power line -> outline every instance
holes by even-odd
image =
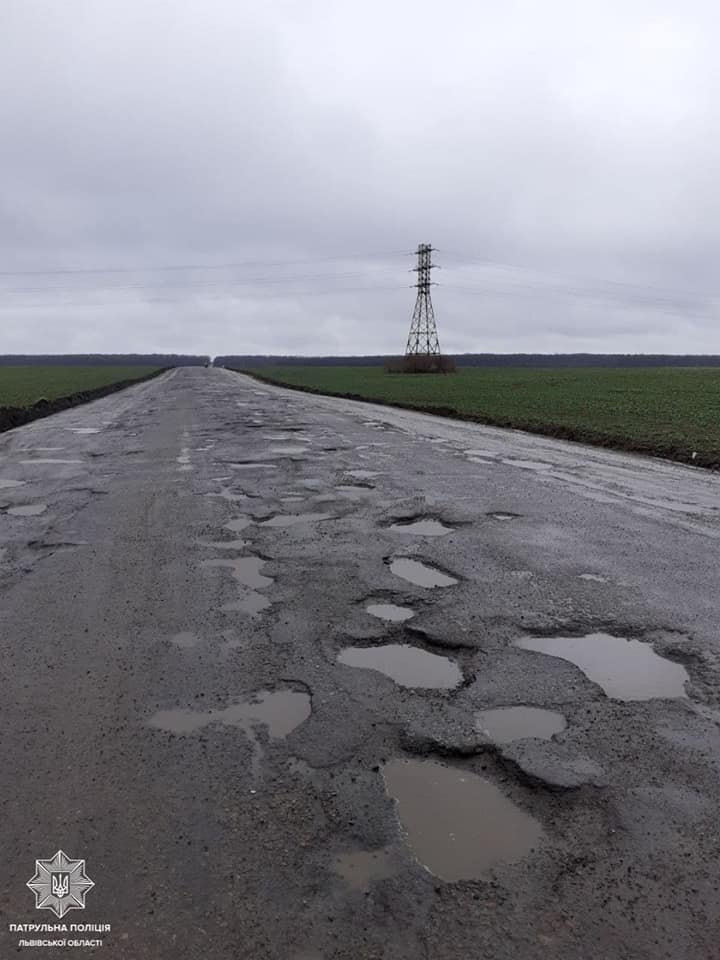
[[[190,264],[131,267],[105,267],[4,271],[0,271],[0,276],[41,276],[115,274],[158,272],[238,269],[249,266],[286,266],[310,263],[333,262],[406,256],[408,251],[390,251],[388,252],[378,252],[340,255],[292,260],[230,262],[221,264]]]

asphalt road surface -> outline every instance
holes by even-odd
[[[720,477],[692,468],[402,411],[275,389],[222,369],[186,368],[0,436],[0,678],[2,787],[0,956],[47,955],[42,948],[19,948],[20,939],[102,938],[103,947],[47,948],[49,954],[156,960],[314,960],[383,958],[597,960],[720,957],[719,711]],[[93,888],[55,889],[56,904],[86,901],[60,919],[49,909],[37,909],[27,882],[59,850],[84,863]],[[10,924],[110,924],[105,933],[23,933]]]

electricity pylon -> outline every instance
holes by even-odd
[[[418,280],[415,285],[418,291],[406,348],[406,356],[440,356],[440,349],[433,307],[430,292],[430,286],[435,284],[430,281],[431,270],[435,265],[431,263],[432,246],[428,244],[419,244],[417,251],[418,265],[414,270],[418,273]]]

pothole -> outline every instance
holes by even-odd
[[[608,697],[627,701],[685,697],[685,683],[690,679],[684,667],[658,655],[649,644],[636,639],[629,639],[599,632],[579,637],[560,636],[522,638],[514,643],[518,647],[567,660],[581,669],[590,680],[600,685]]]
[[[6,478],[0,478],[0,489],[10,488],[19,486],[24,485],[26,481],[10,479]]]
[[[300,455],[308,452],[309,449],[307,445],[298,445],[285,444],[281,445],[273,445],[269,448],[271,453],[285,455]]]
[[[458,686],[463,680],[462,672],[454,661],[407,644],[387,644],[378,646],[345,648],[338,654],[337,661],[347,666],[372,670],[383,673],[401,686],[412,688],[452,689]]]
[[[25,517],[41,515],[47,508],[47,504],[43,504],[30,504],[14,506],[7,509],[7,513],[11,515]]]
[[[378,476],[378,472],[369,470],[361,469],[355,469],[346,471],[347,475],[360,479],[371,479]]]
[[[270,470],[277,469],[277,465],[275,464],[260,462],[242,462],[240,463],[229,463],[228,466],[233,469],[241,470],[264,469]]]
[[[256,615],[271,606],[271,601],[265,596],[256,592],[250,592],[237,600],[227,604],[222,607],[223,611],[230,612],[242,612],[252,615]]]
[[[452,532],[453,528],[445,525],[439,521],[434,519],[419,519],[408,521],[399,521],[392,524],[389,528],[391,531],[400,533],[427,536],[442,536]]]
[[[308,513],[304,514],[295,514],[277,515],[258,524],[263,527],[272,527],[277,528],[293,526],[300,523],[311,522],[316,522],[333,518],[331,514],[323,513]]]
[[[380,619],[393,622],[400,622],[405,621],[411,618],[415,615],[412,609],[389,603],[383,604],[368,604],[365,609],[369,614]]]
[[[583,573],[579,575],[579,579],[584,579],[582,580],[604,583],[608,582],[607,578],[596,574],[590,573]]]
[[[236,726],[250,733],[253,726],[259,724],[266,726],[270,738],[281,738],[286,736],[311,715],[311,702],[309,693],[288,689],[274,691],[262,690],[223,709],[202,712],[185,709],[175,709],[158,712],[150,721],[150,726],[176,733],[192,733],[214,723]]]
[[[500,863],[517,861],[527,856],[543,838],[541,825],[511,801],[492,783],[473,774],[432,761],[393,759],[382,768],[387,793],[397,802],[397,811],[412,853],[432,874],[448,882],[481,877],[487,870]]]
[[[456,579],[440,571],[421,562],[407,558],[398,558],[390,562],[390,569],[393,574],[407,581],[422,587],[432,588],[437,587],[447,587],[458,583]]]
[[[94,427],[72,427],[70,428],[65,428],[69,431],[79,435],[85,435],[96,434],[100,432],[100,428]]]
[[[387,878],[396,874],[387,851],[382,849],[367,851],[349,851],[335,856],[332,865],[333,872],[343,879],[352,889],[360,890],[367,889],[373,881]]]
[[[253,518],[244,515],[232,519],[225,524],[225,528],[230,530],[233,532],[240,532],[253,523]]]
[[[202,561],[203,567],[225,567],[231,569],[234,578],[241,584],[252,589],[267,587],[273,583],[273,578],[261,575],[259,571],[266,561],[258,557],[248,556],[232,559],[210,559]]]
[[[527,738],[549,739],[566,728],[566,722],[563,714],[539,708],[523,706],[510,706],[482,711],[476,714],[475,728],[495,743],[501,744]]]
[[[510,521],[515,519],[519,517],[519,514],[510,512],[496,511],[486,513],[489,518],[501,521]]]

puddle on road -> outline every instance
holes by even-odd
[[[340,492],[353,499],[360,499],[366,496],[375,488],[367,484],[356,484],[352,485],[346,484],[336,485],[335,489]]]
[[[226,567],[232,570],[233,577],[242,585],[254,589],[265,588],[273,583],[273,578],[264,576],[259,573],[260,569],[265,565],[266,561],[260,558],[252,556],[230,559],[209,559],[202,561],[202,567]]]
[[[182,709],[160,711],[150,721],[150,726],[176,733],[191,733],[215,723],[236,726],[251,734],[253,726],[260,724],[266,726],[271,738],[283,738],[310,716],[311,710],[310,696],[304,692],[286,689],[275,691],[260,691],[223,709],[204,712]]]
[[[270,452],[275,454],[288,455],[299,455],[308,452],[309,448],[307,445],[292,445],[288,444],[286,445],[274,445],[270,447]]]
[[[528,637],[514,642],[517,647],[564,659],[578,666],[590,680],[600,685],[608,697],[626,701],[659,698],[681,698],[686,696],[684,686],[689,677],[684,667],[658,655],[648,643],[602,633],[594,633],[579,637]]]
[[[8,508],[7,513],[16,516],[36,516],[44,513],[47,508],[47,504],[29,504],[27,505],[19,505]]]
[[[458,583],[457,579],[442,573],[436,569],[418,561],[406,558],[400,558],[390,562],[390,569],[392,573],[416,585],[429,588],[450,586]]]
[[[360,479],[370,479],[374,478],[378,476],[378,472],[369,470],[361,469],[355,469],[346,471],[347,475]]]
[[[260,462],[244,462],[240,463],[229,463],[228,466],[233,469],[243,470],[260,469],[269,469],[267,470],[277,469],[277,465],[275,464]]]
[[[100,428],[94,427],[71,427],[66,429],[78,435],[85,435],[96,434],[100,432]]]
[[[400,606],[393,604],[370,604],[365,607],[367,612],[373,616],[387,621],[400,622],[410,619],[414,616],[414,611],[409,608]]]
[[[271,601],[265,596],[256,592],[250,592],[234,602],[223,605],[222,610],[226,612],[243,612],[254,616],[271,606]]]
[[[382,772],[387,792],[397,802],[397,811],[413,855],[434,875],[449,882],[480,877],[490,868],[500,863],[520,860],[533,850],[544,835],[539,823],[502,794],[494,784],[473,774],[432,761],[394,759],[385,765]]]
[[[486,514],[489,518],[494,519],[501,521],[510,521],[518,518],[520,516],[514,513],[508,512],[494,511],[496,512],[490,512]]]
[[[10,479],[0,478],[0,489],[10,488],[19,486],[24,485],[26,481]]]
[[[509,743],[515,740],[528,738],[551,739],[553,735],[566,729],[566,721],[562,714],[544,709],[524,706],[514,706],[486,710],[476,714],[476,729],[497,744]]]
[[[422,519],[408,522],[399,521],[391,525],[389,529],[394,532],[428,536],[442,536],[450,532],[452,532],[453,528],[445,525],[439,521],[432,519]]]
[[[342,650],[337,657],[338,662],[348,666],[374,670],[382,673],[400,685],[411,688],[426,688],[449,689],[455,688],[462,682],[463,676],[457,664],[449,659],[406,644],[386,644],[388,645],[365,647],[349,647]]]
[[[333,519],[333,515],[324,513],[309,513],[305,514],[297,514],[277,515],[258,524],[258,526],[279,528],[288,527],[301,523],[308,522],[316,522],[329,519]]]
[[[370,851],[353,851],[340,854],[335,856],[332,867],[334,873],[340,877],[353,889],[359,890],[366,889],[372,881],[392,877],[396,872],[385,849]]]
[[[289,503],[294,502],[302,502],[307,498],[303,496],[284,496],[279,498],[281,502],[285,502]]]
[[[32,458],[34,459],[21,460],[20,463],[24,465],[41,464],[80,464],[84,461],[77,459],[63,459],[41,458]]]
[[[233,532],[240,532],[253,523],[253,518],[248,516],[242,515],[227,522],[224,526]]]
[[[602,576],[590,573],[584,573],[579,575],[579,578],[587,581],[591,581],[603,583],[607,583],[608,582],[607,578]]]

